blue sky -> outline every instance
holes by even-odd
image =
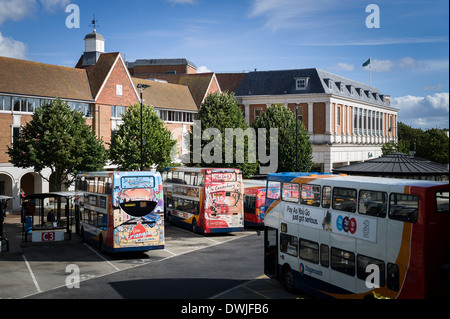
[[[218,72],[238,72],[255,70],[277,70],[316,67],[369,85],[369,71],[361,66],[368,58],[372,57],[372,84],[384,94],[391,95],[392,105],[399,109],[399,120],[414,127],[427,128],[449,128],[449,0],[230,0],[226,1],[204,0],[0,0],[0,55],[59,65],[74,66],[84,50],[84,36],[93,29],[89,26],[95,12],[98,23],[97,31],[106,38],[106,52],[120,51],[130,61],[143,58],[186,58],[195,63],[200,70]],[[65,8],[72,3],[80,7],[80,28],[67,29]],[[366,12],[366,6],[374,3],[379,7],[380,28],[368,28],[365,21],[372,12]]]

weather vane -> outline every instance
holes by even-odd
[[[93,27],[94,32],[96,31],[96,27],[100,27],[97,25],[98,20],[95,19],[95,13],[93,19],[94,20],[92,20],[90,25],[88,26]]]

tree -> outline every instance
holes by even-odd
[[[420,158],[426,159],[438,163],[445,164],[449,164],[449,138],[446,133],[440,130],[435,128],[436,129],[430,129],[425,131],[420,139],[417,144],[417,149],[416,156]]]
[[[14,138],[12,147],[8,147],[8,153],[11,163],[18,167],[25,168],[32,167],[44,180],[51,181],[41,174],[44,168],[50,168],[55,184],[55,189],[60,190],[63,183],[66,188],[71,185],[79,172],[100,170],[106,163],[106,151],[102,142],[97,139],[91,127],[86,124],[86,120],[80,112],[71,110],[67,103],[59,99],[55,100],[36,109],[31,121],[24,126],[20,137]]]
[[[110,145],[110,159],[112,163],[118,165],[120,170],[139,170],[141,161],[141,141],[140,143],[141,129],[140,123],[141,117],[141,111],[140,104],[135,104],[134,106],[130,106],[122,118],[123,123],[112,137]],[[156,165],[157,170],[161,170],[171,162],[171,152],[177,141],[173,139],[170,131],[165,127],[164,123],[158,116],[155,110],[152,106],[143,105],[142,117],[143,137],[143,163],[144,169],[149,169]]]
[[[278,172],[289,172],[293,171],[310,172],[312,165],[312,146],[305,128],[302,122],[296,118],[295,114],[288,109],[283,105],[275,104],[270,107],[261,116],[256,119],[252,125],[254,129],[261,128],[265,128],[268,134],[270,128],[278,128]],[[269,137],[267,134],[267,141],[269,141]]]
[[[238,105],[234,93],[223,92],[222,95],[216,92],[208,95],[201,106],[195,119],[201,123],[201,130],[196,134],[196,127],[190,130],[190,143],[191,151],[189,163],[187,165],[197,165],[213,167],[240,168],[244,177],[248,177],[256,173],[257,168],[256,159],[252,160],[255,150],[249,147],[249,137],[245,133],[251,133],[241,110]],[[200,162],[195,159],[200,157]]]

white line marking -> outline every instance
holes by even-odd
[[[121,270],[109,261],[103,256],[94,249],[87,244],[86,243],[82,243],[96,254],[102,259],[115,269],[116,271],[120,271]]]
[[[30,273],[30,274],[35,286],[38,293],[42,292],[36,279],[29,263],[25,256],[26,255],[22,255],[22,256],[27,267]]]

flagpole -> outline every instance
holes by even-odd
[[[372,59],[370,56],[369,60],[370,59],[369,69],[370,79],[370,85],[372,88],[372,80],[371,76],[372,64]]]

